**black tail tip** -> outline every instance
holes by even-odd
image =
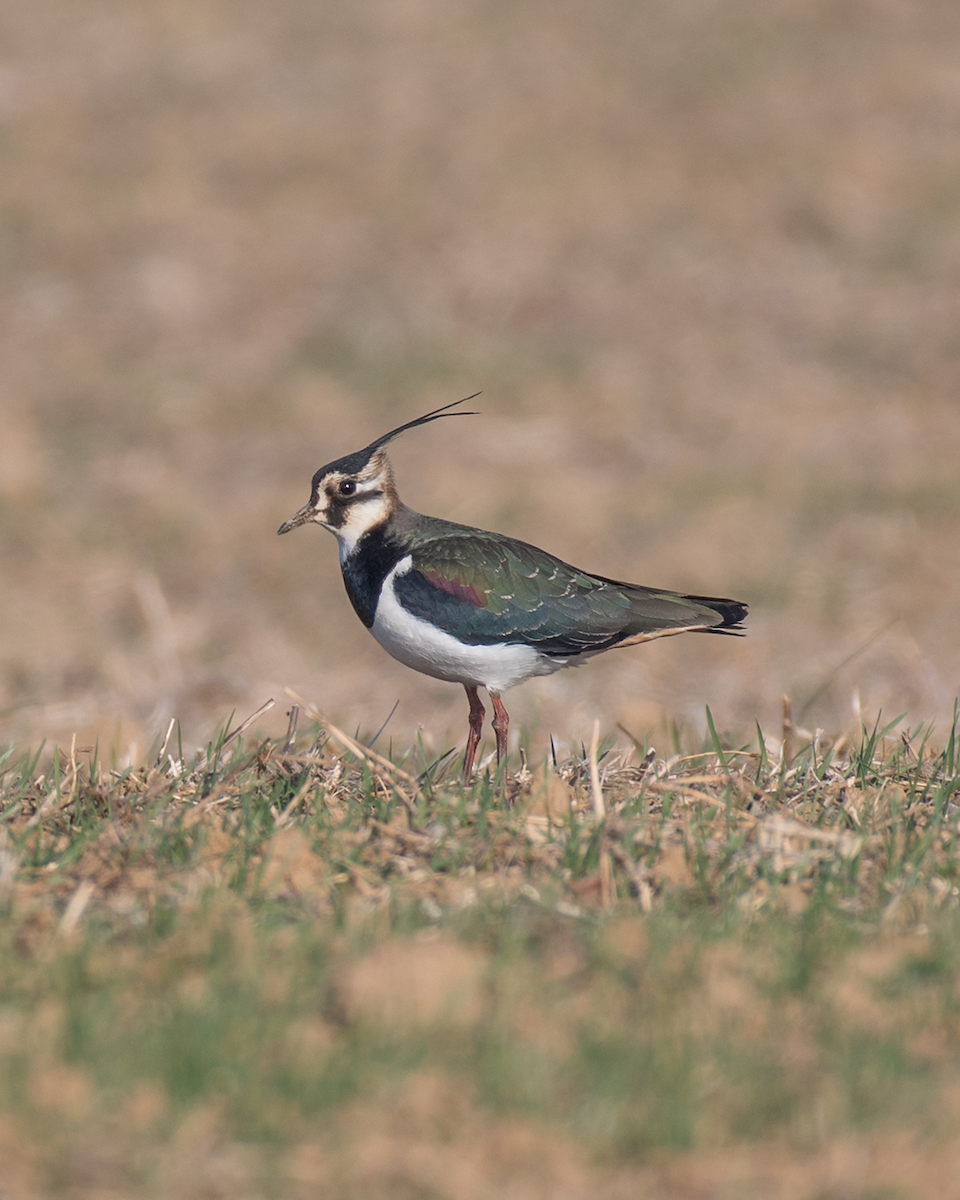
[[[734,633],[743,630],[743,624],[748,614],[748,605],[743,602],[727,599],[708,597],[692,596],[688,598],[713,610],[721,616],[722,622],[709,631],[719,633]]]
[[[716,606],[717,610],[723,617],[723,627],[730,627],[736,625],[741,625],[748,615],[748,605],[742,602],[725,600]]]

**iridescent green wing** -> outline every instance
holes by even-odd
[[[667,629],[718,624],[718,615],[677,596],[593,577],[530,545],[503,536],[455,527],[457,531],[422,540],[411,548],[412,568],[394,580],[398,599],[406,611],[441,628],[466,644],[525,643],[554,656],[571,655],[612,646],[628,637]]]

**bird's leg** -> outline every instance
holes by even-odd
[[[464,779],[468,781],[472,773],[477,749],[480,740],[482,727],[485,715],[485,709],[479,697],[477,687],[464,685],[470,707],[469,720],[469,732],[465,752],[463,769]]]
[[[507,757],[507,743],[509,724],[509,717],[498,692],[490,692],[494,713],[492,724],[496,733],[497,745],[497,756],[498,764]]]

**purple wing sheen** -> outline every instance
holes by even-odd
[[[474,584],[467,582],[453,574],[435,568],[431,570],[424,570],[421,574],[428,584],[456,600],[464,602],[478,609],[486,608],[488,601],[488,593],[478,590]]]

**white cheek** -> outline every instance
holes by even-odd
[[[337,537],[341,564],[353,553],[360,538],[371,529],[383,523],[390,516],[390,505],[386,498],[381,496],[374,499],[353,505],[349,510],[344,524],[332,530]]]

